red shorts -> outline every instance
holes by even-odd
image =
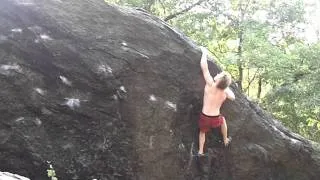
[[[202,113],[201,112],[199,120],[198,124],[199,122],[199,127],[201,132],[207,132],[212,128],[220,127],[223,123],[225,119],[222,115],[212,116],[204,115],[206,114]]]

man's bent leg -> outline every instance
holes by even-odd
[[[200,129],[199,136],[199,149],[198,153],[201,154],[203,154],[204,145],[205,141],[205,132],[202,132]]]
[[[225,118],[223,118],[223,124],[221,126],[221,131],[223,138],[224,144],[227,145],[228,145],[229,141],[227,134],[227,126]]]

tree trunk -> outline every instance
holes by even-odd
[[[250,75],[250,68],[247,68],[247,79],[248,83],[247,90],[247,95],[250,96],[250,86],[253,81],[254,81],[254,76],[252,81],[251,82]]]
[[[242,28],[239,32],[238,37],[239,41],[238,50],[238,68],[239,74],[238,81],[237,81],[239,89],[242,91],[243,89],[243,68],[242,57],[242,53],[243,37],[243,31]]]
[[[258,82],[258,89],[257,98],[260,99],[261,98],[262,86],[262,78],[260,75]]]
[[[237,22],[238,26],[238,40],[239,38],[238,50],[237,55],[238,53],[238,63],[237,61],[238,67],[239,75],[237,83],[240,90],[243,92],[243,66],[242,57],[243,49],[244,31],[242,23],[243,23],[245,13],[245,9],[242,6],[242,0],[240,0],[239,5],[240,16]]]
[[[0,61],[0,151],[0,169],[16,173],[35,180],[46,179],[47,161],[51,161],[59,179],[160,179],[189,180],[199,179],[203,176],[209,179],[233,180],[274,180],[317,180],[320,175],[320,150],[319,145],[290,132],[255,104],[249,101],[233,83],[230,88],[235,92],[236,100],[232,102],[228,101],[223,105],[221,113],[225,115],[232,142],[230,148],[223,148],[218,140],[220,131],[214,131],[217,135],[207,134],[206,151],[209,155],[203,158],[196,157],[198,133],[197,122],[201,110],[204,85],[199,63],[201,52],[191,40],[168,26],[165,22],[147,13],[106,4],[101,1],[81,1],[77,0],[59,1],[45,1],[41,0],[23,1],[1,0],[0,17],[0,52],[3,57]],[[208,63],[211,73],[222,70],[215,64]]]

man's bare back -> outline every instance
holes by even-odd
[[[211,116],[215,116],[220,115],[220,108],[223,102],[226,100],[227,96],[224,90],[219,89],[214,85],[216,84],[210,85],[206,84],[204,90],[203,107],[202,112],[207,115]]]

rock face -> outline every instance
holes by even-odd
[[[235,102],[226,102],[223,107],[223,112],[228,121],[230,134],[233,138],[232,146],[227,149],[208,144],[209,157],[200,160],[192,154],[197,148],[197,122],[202,100],[203,82],[199,65],[200,52],[193,43],[160,20],[144,12],[107,5],[103,1],[77,0],[0,0],[0,112],[0,170],[17,173],[38,180],[46,178],[47,161],[51,161],[59,179],[99,179],[103,180],[122,179],[176,179],[215,179],[278,180],[293,179],[316,180],[320,175],[320,151],[318,146],[288,131],[244,96],[232,85],[237,98]],[[209,64],[213,74],[220,69],[214,64]]]

